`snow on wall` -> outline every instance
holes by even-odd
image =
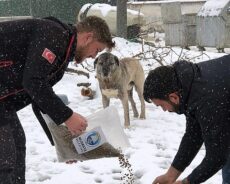
[[[97,3],[92,5],[92,4],[88,3],[89,4],[86,4],[81,8],[80,13],[84,12],[87,8],[88,7],[91,5],[90,11],[100,11],[104,18],[105,17],[107,16],[109,12],[114,11],[116,12],[117,10],[116,6],[112,6],[108,4],[103,4]],[[144,16],[144,14],[140,12],[134,10],[128,9],[127,8],[127,13],[130,14],[134,15],[135,16]]]
[[[230,1],[230,0],[208,0],[202,7],[200,11],[198,12],[198,16],[216,16],[220,15],[220,14],[223,9]]]

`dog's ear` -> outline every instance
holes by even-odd
[[[98,60],[98,58],[96,58],[94,62],[94,68],[95,70]]]
[[[117,56],[114,56],[114,59],[117,65],[119,66],[119,60]]]

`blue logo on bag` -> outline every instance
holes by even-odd
[[[101,140],[100,134],[98,132],[94,131],[92,132],[88,135],[87,134],[86,141],[87,145],[90,146],[95,146],[99,144]]]

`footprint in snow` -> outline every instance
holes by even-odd
[[[121,175],[116,175],[112,177],[114,180],[122,180]]]
[[[123,171],[120,169],[112,169],[112,173],[114,174],[121,173]]]
[[[112,178],[115,180],[121,180],[121,177],[122,169],[116,168],[117,169],[112,169],[112,174],[113,174]]]
[[[140,170],[138,170],[134,172],[134,178],[137,179],[141,179],[144,174],[144,171]]]
[[[80,169],[82,172],[89,174],[93,174],[95,172],[89,168],[91,167],[84,166],[81,166]]]
[[[167,169],[170,165],[171,161],[170,160],[166,160],[164,161],[159,164],[160,168],[165,169]]]
[[[155,144],[157,148],[158,149],[165,150],[166,148],[166,146],[161,143],[157,143]]]
[[[96,178],[94,179],[96,183],[102,183],[104,181],[100,178]]]

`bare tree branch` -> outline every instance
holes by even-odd
[[[83,75],[87,77],[88,79],[89,77],[89,73],[83,72],[85,71],[76,70],[71,68],[67,68],[66,71],[66,72],[75,73],[79,75]]]
[[[78,83],[77,85],[78,87],[83,86],[88,88],[91,84],[92,83]]]

